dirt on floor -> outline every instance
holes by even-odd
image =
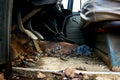
[[[70,57],[65,60],[61,59],[62,58],[50,57],[43,57],[40,59],[35,67],[36,68],[38,68],[48,70],[62,70],[68,67],[70,67],[74,68],[78,70],[89,71],[104,71],[104,72],[108,71],[106,72],[110,71],[108,67],[106,67],[108,66],[104,64],[99,58],[95,57],[80,56],[78,57]]]
[[[78,55],[76,50],[79,46],[80,45],[73,44],[66,42],[59,42],[41,41],[37,41],[37,42],[39,46],[43,52],[43,55],[42,55],[38,52],[36,50],[35,46],[31,40],[29,41],[28,37],[26,35],[22,34],[15,34],[17,35],[13,35],[11,41],[11,50],[10,50],[12,54],[13,61],[12,62],[12,66],[15,67],[23,67],[30,68],[28,67],[37,68],[48,70],[62,70],[68,67],[70,67],[74,68],[78,70],[89,71],[110,71],[108,67],[96,56],[95,55],[97,53],[93,53],[94,55],[88,56]]]
[[[60,76],[53,74],[48,74],[47,72],[47,78],[39,79],[41,78],[31,78],[25,77],[27,78],[23,77],[18,77],[15,79],[15,78],[11,80],[119,80],[120,80],[120,76],[110,75],[84,75],[80,76],[83,78],[79,78],[69,79],[65,77],[64,79],[62,76]]]
[[[29,71],[25,69],[21,69],[20,71],[20,69],[16,70],[13,71],[15,71],[12,77],[12,80],[120,80],[120,74],[117,74],[113,73],[109,74],[109,72],[96,73],[87,71],[83,73],[84,72],[75,72],[77,71],[73,68],[66,68],[66,69],[58,71],[49,71],[48,69],[48,72],[43,70],[44,71],[38,71],[40,70],[36,71],[37,70],[33,71],[29,70]]]
[[[40,58],[34,66],[25,68],[23,69],[13,69],[14,74],[13,72],[12,80],[120,80],[120,73],[119,75],[113,74],[104,74],[104,72],[109,72],[107,73],[111,72],[107,66],[107,65],[104,64],[99,58],[94,55],[92,56],[85,56],[63,57],[40,57]],[[81,71],[85,71],[89,73],[75,73],[75,70]],[[102,74],[96,73],[93,74],[88,72],[103,72]],[[39,71],[39,68],[41,70],[45,71],[46,72]],[[56,70],[59,72],[54,72],[54,70]],[[34,71],[34,69],[38,69],[38,70]],[[64,70],[69,69],[66,71]],[[53,71],[53,72],[51,71],[52,69]],[[47,71],[48,69],[48,73]]]
[[[97,72],[111,72],[107,65],[105,65],[103,61],[102,61],[96,56],[94,55],[97,53],[92,53],[95,54],[90,56],[76,55],[75,51],[76,47],[76,44],[72,44],[64,42],[50,42],[38,41],[39,45],[42,50],[44,54],[45,55],[40,55],[39,52],[37,52],[34,46],[32,41],[28,42],[29,38],[27,41],[26,35],[23,39],[23,36],[19,36],[19,38],[17,38],[15,37],[17,36],[13,37],[13,42],[11,42],[11,53],[13,54],[13,58],[12,65],[14,67],[19,67],[23,68],[23,67],[27,69],[28,68],[34,69],[49,70],[58,70],[62,71],[68,68],[70,68],[81,71],[85,71],[90,72],[88,71]],[[13,70],[14,71],[13,73],[12,80],[120,80],[120,76],[114,75],[110,75],[88,74],[82,74],[84,73],[78,74],[74,73],[74,70],[72,70],[72,72],[68,70],[68,76],[67,73],[48,73],[43,73],[39,71],[36,71],[36,73],[29,71],[29,73],[26,72],[21,70],[17,71],[17,73]],[[71,79],[70,75],[71,76],[73,77]],[[74,75],[71,75],[72,73]]]

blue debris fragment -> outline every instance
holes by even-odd
[[[89,46],[85,45],[80,45],[82,46],[78,46],[77,49],[77,54],[79,55],[83,55],[87,56],[91,55],[91,51]]]

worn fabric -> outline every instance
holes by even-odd
[[[81,16],[84,20],[94,22],[106,20],[120,20],[120,0],[85,0],[83,4],[82,5],[82,9],[80,10],[82,10],[80,14]]]
[[[85,55],[86,56],[91,55],[90,47],[86,45],[80,45],[82,46],[78,46],[77,49],[77,54],[80,55]]]

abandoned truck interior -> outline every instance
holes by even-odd
[[[5,77],[8,80],[120,80],[120,22],[120,0],[0,0],[0,80],[4,80]]]

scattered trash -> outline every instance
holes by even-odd
[[[41,71],[37,72],[39,71],[32,71],[32,72],[28,70],[26,71],[21,71],[23,70],[17,71],[13,71],[16,73],[12,73],[16,75],[13,75],[12,80],[18,80],[19,79],[22,80],[84,80],[83,77],[84,75],[81,73],[76,73],[74,68],[69,67],[63,70],[57,71],[52,70],[54,71],[51,70],[49,73],[49,69],[47,72],[46,70],[44,71],[45,70]],[[17,76],[19,78],[17,79]]]
[[[77,49],[77,54],[79,55],[83,55],[87,56],[91,55],[90,47],[89,47],[86,45],[80,45],[82,46],[78,46]]]
[[[12,66],[17,67],[34,67],[37,62],[38,61],[40,56],[38,52],[33,52],[35,53],[26,53],[28,54],[24,53],[24,55],[20,56],[12,61]]]

